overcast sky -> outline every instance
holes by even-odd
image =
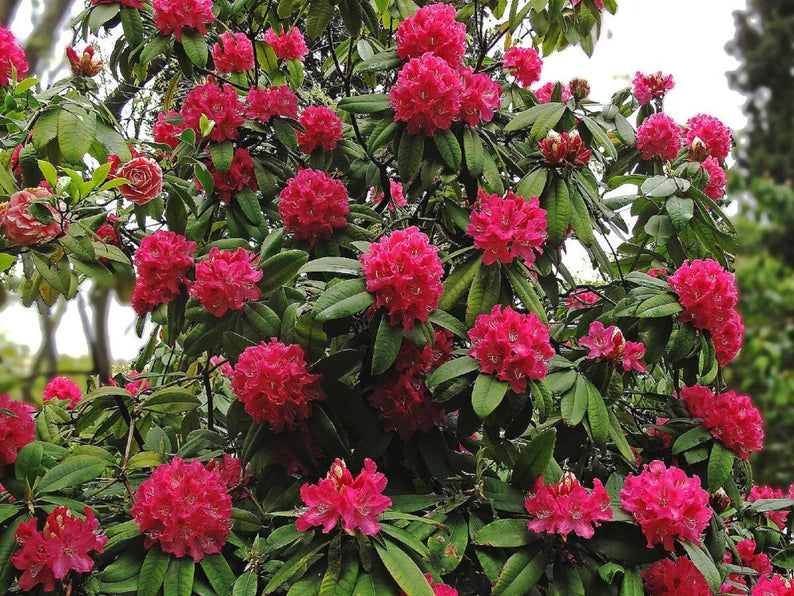
[[[725,73],[736,68],[736,61],[725,53],[724,46],[733,36],[733,11],[745,7],[745,0],[667,0],[661,3],[644,0],[621,0],[616,16],[607,15],[603,35],[591,60],[577,48],[546,58],[544,66],[544,81],[560,80],[566,81],[575,76],[585,77],[592,86],[591,98],[607,100],[615,90],[626,85],[636,71],[653,72],[660,70],[675,77],[676,87],[665,100],[667,112],[680,122],[685,122],[690,116],[702,112],[713,114],[735,129],[743,128],[745,120],[741,110],[743,97],[728,88]],[[35,309],[24,309],[15,302],[0,313],[0,333],[12,341],[28,345],[35,351],[41,341]],[[130,307],[113,304],[110,320],[111,343],[114,358],[133,359],[141,343],[134,334],[134,313]],[[75,306],[71,303],[57,333],[58,350],[76,356],[88,352]],[[30,26],[29,9],[21,11],[12,27],[18,36],[24,37]]]

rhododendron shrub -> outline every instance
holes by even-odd
[[[777,594],[790,592],[793,489],[753,484],[752,455],[764,447],[763,413],[724,383],[744,336],[732,266],[739,238],[722,209],[732,141],[719,115],[665,113],[667,97],[688,92],[668,74],[644,70],[623,88],[591,95],[585,59],[576,79],[557,82],[544,66],[558,49],[592,54],[616,1],[235,0],[91,0],[75,21],[74,50],[65,76],[47,89],[28,77],[23,49],[4,28],[0,30],[0,290],[43,312],[69,300],[100,310],[98,296],[114,299],[134,317],[141,350],[129,361],[98,368],[87,378],[47,370],[47,388],[28,405],[19,400],[19,379],[1,379],[0,452],[0,594],[48,591],[66,594],[352,594],[463,595]]]

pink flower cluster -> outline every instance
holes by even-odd
[[[434,596],[458,596],[458,591],[454,588],[446,584],[442,583],[436,583],[430,573],[425,573],[424,576],[433,591]]]
[[[179,145],[180,141],[177,137],[184,130],[189,127],[183,124],[178,124],[167,120],[179,118],[180,114],[173,110],[170,110],[167,115],[162,112],[158,114],[157,121],[153,126],[153,134],[155,142],[166,144],[173,150]]]
[[[219,173],[211,162],[207,162],[207,167],[213,177],[214,185],[214,190],[222,202],[230,203],[233,193],[247,188],[256,191],[257,185],[253,161],[248,150],[244,148],[236,148],[234,152],[232,161],[228,171],[223,174]]]
[[[226,140],[236,140],[239,136],[238,127],[243,124],[242,107],[237,92],[231,84],[225,84],[221,87],[211,82],[206,84],[197,86],[188,93],[181,111],[186,128],[191,128],[196,132],[197,138],[201,134],[200,121],[202,114],[215,124],[208,137],[210,141],[221,143]]]
[[[461,66],[466,48],[466,25],[455,20],[456,10],[454,6],[443,2],[438,2],[418,9],[413,16],[406,19],[399,24],[396,31],[397,53],[401,59],[416,58],[429,53],[444,61],[453,68]]]
[[[58,506],[47,517],[41,531],[37,530],[38,521],[35,517],[21,523],[16,530],[14,537],[20,547],[11,558],[13,565],[23,572],[18,581],[21,590],[30,591],[40,584],[45,592],[55,591],[55,581],[64,579],[73,569],[76,573],[87,573],[93,569],[95,563],[88,554],[92,551],[102,552],[109,538],[99,533],[99,523],[91,509],[84,506],[85,520],[75,517],[66,507]]]
[[[725,189],[727,185],[728,181],[726,173],[717,160],[712,157],[707,157],[701,164],[702,169],[706,171],[710,177],[707,185],[703,191],[708,197],[715,201],[721,200],[725,194]]]
[[[336,148],[337,142],[343,138],[342,122],[332,109],[322,106],[310,106],[302,111],[298,121],[305,131],[297,131],[298,145],[303,152],[309,155],[318,149],[325,151],[330,151]]]
[[[334,179],[321,170],[300,169],[295,177],[288,180],[286,186],[279,195],[280,200],[278,208],[286,230],[292,233],[296,239],[305,241],[312,245],[331,238],[334,230],[346,227],[347,223],[346,216],[350,211],[348,203],[349,198],[345,186],[341,181]]]
[[[276,56],[281,59],[286,60],[295,60],[302,61],[308,51],[303,35],[298,29],[293,27],[289,31],[285,31],[279,34],[275,32],[272,28],[267,31],[264,37],[264,41],[271,46]]]
[[[296,520],[296,528],[303,533],[313,526],[323,526],[322,532],[327,534],[341,521],[341,527],[348,535],[355,535],[357,529],[364,535],[376,535],[380,530],[380,524],[376,518],[391,505],[393,501],[382,494],[388,482],[384,474],[377,472],[377,465],[367,457],[364,461],[364,467],[354,479],[342,460],[336,459],[332,465],[327,476],[313,485],[306,483],[300,489],[301,498],[308,509]]]
[[[213,5],[212,0],[152,0],[154,11],[153,17],[155,26],[164,37],[173,33],[177,41],[182,42],[183,28],[195,29],[203,36],[207,34],[206,25],[216,20],[212,10]]]
[[[566,300],[566,306],[568,310],[583,308],[593,304],[597,303],[599,299],[598,295],[593,292],[587,291],[579,291],[568,296]]]
[[[250,476],[243,470],[241,460],[228,454],[223,454],[222,458],[218,458],[212,459],[206,463],[206,469],[210,472],[217,470],[226,488],[226,491],[231,494],[233,498],[239,498],[242,494],[244,488],[250,480]]]
[[[61,235],[69,225],[47,200],[52,198],[51,191],[39,187],[21,190],[11,195],[6,205],[0,204],[0,227],[8,239],[18,246],[29,246],[49,242]],[[45,223],[38,220],[31,211],[31,206],[34,202],[44,207],[52,215],[52,221]]]
[[[574,97],[573,96],[568,85],[556,82],[548,82],[543,85],[533,92],[538,102],[542,104],[550,102],[554,90],[557,84],[561,84],[561,101],[566,102]]]
[[[687,261],[672,275],[668,277],[668,284],[677,295],[684,310],[678,318],[683,322],[691,322],[695,327],[709,331],[713,337],[717,359],[720,365],[724,366],[732,361],[738,353],[741,345],[744,328],[736,308],[739,298],[734,275],[722,269],[719,263],[711,259]]]
[[[569,166],[575,168],[582,168],[587,165],[592,155],[592,151],[588,149],[578,132],[574,130],[569,133],[565,132],[561,133],[551,130],[543,140],[539,141],[538,146],[547,164],[553,166]]]
[[[794,498],[794,493],[789,492],[789,495],[785,495],[782,489],[778,489],[763,485],[752,486],[749,496],[749,502],[752,503],[759,500],[766,499],[777,499]],[[785,526],[789,511],[771,511],[765,513],[765,516],[777,526],[781,531]]]
[[[595,321],[590,324],[587,335],[579,339],[579,344],[590,350],[586,358],[591,359],[604,358],[613,362],[621,364],[625,373],[633,369],[639,372],[646,372],[646,367],[641,361],[646,352],[645,346],[640,342],[626,341],[620,329],[614,326],[605,327],[601,322]]]
[[[163,173],[161,168],[155,160],[144,156],[136,156],[118,168],[115,177],[125,178],[129,182],[119,187],[119,192],[128,200],[138,205],[143,205],[156,198],[161,194],[163,186]]]
[[[163,552],[172,554],[179,559],[189,554],[197,563],[206,555],[220,553],[231,527],[232,503],[225,484],[218,470],[209,470],[197,460],[188,463],[176,456],[171,462],[157,467],[149,478],[138,487],[131,513],[141,533],[145,534],[144,544],[147,549],[158,542]]]
[[[751,539],[746,539],[736,544],[736,550],[739,555],[739,561],[736,562],[737,565],[747,567],[757,572],[762,580],[770,577],[773,571],[771,561],[765,553],[756,554],[755,551],[757,546],[755,541]],[[720,588],[720,594],[747,594],[746,581],[744,576],[739,573],[730,573]],[[726,550],[722,563],[730,564],[734,562],[734,558],[730,550]]]
[[[751,591],[751,596],[794,596],[794,582],[779,575],[761,578]]]
[[[0,410],[11,411],[13,415],[0,411],[0,477],[2,477],[2,469],[7,465],[14,463],[20,450],[26,445],[34,440],[34,422],[31,412],[31,407],[18,401],[12,400],[8,394],[0,394]]]
[[[644,533],[649,549],[660,542],[667,551],[674,551],[674,539],[688,540],[700,545],[702,533],[712,516],[708,493],[701,488],[699,476],[687,477],[683,470],[673,466],[668,469],[662,461],[655,461],[647,464],[639,475],[629,475],[620,494],[622,508],[632,514]]]
[[[715,394],[707,387],[697,384],[691,387],[682,387],[680,397],[685,401],[692,416],[702,420],[702,425],[710,430],[711,434],[743,460],[748,461],[750,452],[758,451],[763,447],[764,435],[764,427],[762,415],[753,405],[750,397],[730,391]]]
[[[660,99],[664,97],[667,91],[672,90],[675,85],[672,75],[664,75],[660,70],[659,72],[647,75],[637,71],[632,81],[633,93],[641,106],[649,103],[655,98]]]
[[[413,328],[416,321],[424,322],[438,307],[439,299],[445,289],[441,280],[443,269],[437,247],[430,244],[428,237],[413,226],[403,230],[397,230],[368,247],[370,251],[360,256],[367,291],[375,294],[375,307],[387,309],[391,325],[402,325],[404,329],[409,331]]]
[[[217,317],[221,317],[229,310],[241,310],[247,301],[259,299],[262,290],[255,284],[262,278],[263,272],[255,269],[253,265],[258,261],[258,257],[243,248],[235,250],[222,250],[212,247],[207,258],[198,262],[196,266],[194,282],[188,282],[188,293],[199,300],[205,309]]]
[[[274,117],[297,118],[297,98],[287,85],[277,85],[266,89],[255,87],[251,88],[246,99],[245,117],[265,123],[269,121]]]
[[[509,306],[502,308],[497,303],[489,313],[478,316],[473,327],[468,334],[472,344],[468,354],[480,361],[480,368],[483,373],[495,375],[497,379],[510,383],[512,391],[522,393],[526,391],[527,379],[538,380],[544,378],[547,372],[546,362],[551,359],[555,352],[551,346],[548,328],[534,313],[520,314],[516,312]]]
[[[670,162],[676,158],[683,143],[683,135],[681,129],[671,117],[663,113],[655,113],[645,119],[638,128],[636,138],[635,147],[642,152],[641,159],[648,160],[658,157]]]
[[[471,214],[466,233],[474,238],[474,247],[483,250],[483,263],[489,265],[497,261],[507,264],[515,258],[522,258],[528,267],[535,262],[536,253],[542,253],[541,245],[545,242],[547,228],[546,211],[540,207],[537,197],[526,199],[510,190],[504,198],[496,194],[488,194],[480,190],[478,198],[478,205]]]
[[[530,531],[538,533],[542,532],[555,533],[565,536],[573,532],[583,538],[591,538],[594,533],[594,528],[599,526],[601,521],[610,521],[613,516],[610,506],[610,497],[599,479],[594,479],[592,492],[588,493],[572,473],[566,471],[558,482],[547,486],[543,481],[543,475],[537,479],[524,504],[526,511],[534,518],[528,522],[527,527]]]
[[[255,63],[253,46],[251,42],[245,34],[240,32],[236,33],[226,32],[220,35],[219,40],[213,47],[213,59],[215,66],[219,72],[228,73],[233,73],[244,72],[254,68]]]
[[[483,121],[488,122],[493,118],[494,110],[501,106],[502,86],[495,82],[485,73],[475,73],[469,68],[464,68],[459,71],[463,87],[460,106],[457,119],[467,123],[471,126],[475,126]]]
[[[387,208],[391,211],[396,207],[404,207],[408,204],[403,193],[403,184],[392,179],[391,179],[389,179],[391,200]],[[370,190],[371,202],[373,206],[379,205],[384,198],[385,194],[386,193],[380,192],[380,194],[374,186]]]
[[[169,231],[160,230],[142,239],[139,249],[135,253],[134,260],[137,271],[136,285],[132,297],[132,304],[136,312],[140,315],[150,312],[161,304],[167,304],[179,296],[182,286],[186,280],[187,273],[194,262],[195,242],[189,241],[179,234]]]
[[[523,48],[514,46],[507,50],[504,55],[502,63],[506,72],[514,77],[522,87],[528,88],[540,79],[543,62],[534,48]]]
[[[47,402],[53,399],[65,400],[69,402],[69,407],[73,409],[82,398],[82,394],[78,385],[72,380],[66,377],[55,377],[46,384],[43,393],[43,401]]]
[[[22,80],[28,71],[29,67],[25,57],[25,53],[21,46],[17,43],[16,39],[11,31],[0,25],[0,87],[7,86],[12,76],[12,66],[16,69],[18,80]]]
[[[234,369],[231,385],[235,395],[244,405],[245,410],[257,423],[268,422],[273,431],[280,432],[285,428],[294,430],[301,421],[309,417],[313,401],[325,399],[320,383],[321,375],[309,374],[303,349],[297,344],[285,345],[272,338],[270,343],[262,342],[258,345],[248,347],[242,352]]]
[[[688,120],[686,130],[686,144],[690,147],[697,146],[701,144],[706,147],[694,152],[694,158],[701,162],[705,157],[711,156],[720,163],[724,161],[730,152],[732,144],[730,129],[718,119],[712,116],[704,114],[698,114]]]
[[[674,561],[666,559],[655,562],[646,570],[641,573],[645,590],[649,596],[708,596],[712,593],[703,575],[688,557],[681,556]]]
[[[425,376],[432,369],[441,365],[451,357],[452,347],[452,337],[448,332],[436,330],[433,347],[427,343],[420,352],[408,339],[403,341],[392,371],[382,385],[376,388],[368,398],[369,404],[377,410],[379,419],[384,423],[385,431],[396,431],[403,440],[410,439],[416,432],[425,433],[442,422],[445,414],[443,405],[434,403],[425,383]]]

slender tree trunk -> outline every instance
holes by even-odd
[[[90,295],[93,313],[93,339],[92,356],[94,372],[103,383],[110,378],[111,372],[112,355],[109,340],[108,327],[109,309],[111,301],[111,293],[108,288],[93,288]]]
[[[6,27],[10,25],[11,21],[20,2],[20,0],[3,0],[0,3],[0,24]]]
[[[45,0],[44,5],[44,11],[27,40],[25,50],[31,73],[37,73],[42,60],[51,56],[61,32],[61,25],[71,12],[71,7],[74,0]],[[9,0],[2,0],[3,4]]]

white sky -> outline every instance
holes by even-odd
[[[745,0],[669,0],[651,5],[647,0],[621,0],[616,16],[607,15],[603,33],[592,60],[577,48],[551,56],[544,61],[544,81],[567,80],[575,76],[585,77],[590,83],[594,100],[607,100],[616,89],[626,85],[636,71],[653,72],[660,70],[675,77],[676,87],[665,99],[666,111],[682,123],[695,113],[706,112],[718,117],[734,129],[741,129],[746,122],[741,110],[744,97],[728,88],[725,72],[736,68],[736,61],[725,53],[724,46],[734,35],[732,11],[745,8]],[[14,298],[0,314],[0,333],[12,341],[30,346],[35,352],[41,340],[35,309],[24,309]],[[131,307],[114,303],[111,309],[109,327],[114,358],[134,359],[141,342],[134,333],[134,314]],[[77,356],[88,352],[75,304],[70,304],[57,332],[57,344],[60,352]],[[30,23],[28,10],[21,11],[11,28],[20,37],[26,37]]]

